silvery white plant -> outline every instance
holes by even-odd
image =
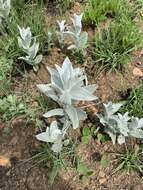
[[[63,46],[65,37],[68,35],[70,37],[72,44],[67,48],[69,49],[73,49],[79,52],[83,52],[87,46],[88,37],[88,33],[86,32],[82,32],[82,20],[83,14],[79,15],[74,14],[73,17],[72,19],[71,17],[72,23],[74,25],[70,26],[67,26],[66,28],[65,21],[66,20],[58,21],[57,22],[59,27],[59,31],[57,32],[58,36],[59,42],[63,48]]]
[[[36,134],[36,138],[41,141],[49,143],[52,143],[52,147],[51,148],[53,151],[57,153],[61,151],[62,149],[63,144],[64,142],[63,140],[66,133],[67,126],[65,126],[61,129],[59,129],[57,122],[58,121],[53,121],[50,126],[51,127],[47,127],[46,131],[41,133],[37,135]]]
[[[143,138],[143,118],[140,119],[136,117],[132,117],[131,120],[131,122],[129,124],[130,135],[136,138]]]
[[[97,97],[93,95],[97,87],[96,85],[85,85],[86,76],[80,68],[75,68],[75,70],[72,66],[72,64],[70,61],[67,57],[64,61],[62,67],[55,65],[57,69],[49,68],[48,66],[48,71],[50,72],[51,78],[51,83],[49,84],[41,84],[37,85],[37,86],[41,92],[55,101],[59,104],[60,108],[54,109],[49,111],[43,115],[46,118],[53,116],[59,116],[63,119],[62,120],[64,126],[66,121],[68,127],[72,125],[75,130],[79,127],[80,120],[85,120],[87,116],[86,117],[86,112],[77,106],[77,101],[92,101],[97,99]]]
[[[2,21],[7,20],[8,16],[9,17],[11,6],[11,0],[0,0],[0,25],[2,25]]]
[[[39,64],[42,60],[42,55],[37,55],[39,48],[39,44],[40,43],[36,42],[36,38],[34,37],[33,39],[30,28],[29,27],[25,28],[21,28],[18,26],[19,31],[20,35],[18,38],[18,44],[21,49],[27,54],[25,57],[20,57],[19,59],[23,60],[30,65],[32,65],[35,72],[36,71],[37,71],[39,67]]]
[[[24,49],[26,52],[28,48],[29,49],[31,45],[32,39],[32,34],[30,28],[31,27],[23,28],[25,27],[21,28],[19,25],[18,28],[20,35],[18,38],[18,43],[19,47]]]
[[[59,27],[59,31],[57,31],[58,39],[61,46],[63,47],[64,43],[65,31],[66,27],[65,24],[65,20],[62,20],[61,23],[58,19],[57,21],[58,27]]]
[[[72,40],[72,44],[67,48],[70,49],[75,49],[77,51],[82,51],[82,53],[87,46],[88,37],[88,33],[86,32],[82,32],[82,20],[83,14],[79,15],[74,14],[73,18],[71,18],[73,25],[74,26],[68,26],[67,29],[68,29],[65,33],[66,35],[67,33]]]
[[[116,141],[120,144],[126,143],[125,142],[125,138],[129,136],[135,137],[138,138],[143,138],[143,119],[142,119],[131,117],[128,116],[128,112],[127,112],[124,114],[117,113],[120,108],[123,105],[119,103],[115,104],[114,104],[111,102],[107,103],[109,104],[103,104],[105,109],[103,115],[101,114],[97,114],[98,118],[99,116],[100,121],[105,127],[105,131],[111,138],[114,145],[116,142]]]

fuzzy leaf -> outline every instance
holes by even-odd
[[[62,22],[58,21],[57,21],[60,31],[60,32],[64,32],[65,28],[65,20],[60,21]]]
[[[55,142],[61,137],[62,133],[62,131],[58,128],[57,123],[56,121],[53,121],[50,126],[51,127],[47,127],[46,132],[41,133],[37,135],[36,136],[37,139],[41,141],[54,143]]]
[[[139,129],[135,130],[130,131],[130,134],[129,132],[130,136],[132,136],[136,138],[143,138],[143,130]]]
[[[57,116],[55,115],[63,116],[64,114],[63,109],[62,109],[58,108],[60,109],[55,109],[51,110],[44,114],[43,113],[43,117],[48,118],[48,117]]]
[[[79,120],[76,108],[75,108],[72,106],[68,106],[65,110],[69,117],[72,123],[74,129],[77,129],[79,126]]]
[[[74,27],[79,27],[81,30],[82,26],[82,22],[80,21],[82,21],[83,13],[79,15],[74,14],[73,18],[71,18],[71,19],[73,23]]]
[[[81,87],[75,87],[77,88],[72,88],[71,95],[72,99],[81,101],[81,100],[85,101],[83,100],[88,101],[92,101],[98,99],[98,98],[90,93],[91,92],[86,89],[87,88]]]
[[[56,94],[52,88],[51,88],[49,84],[41,84],[37,85],[38,89],[47,96],[51,98],[55,101],[57,101],[58,98]]]
[[[80,49],[81,50],[86,48],[87,44],[88,37],[88,33],[87,32],[83,32],[79,37],[78,41],[76,42],[78,42],[77,45],[78,49]]]
[[[58,142],[56,142],[52,145],[51,150],[52,148],[53,152],[57,153],[61,152],[63,145],[64,144],[60,141]]]
[[[35,61],[34,59],[35,64],[39,64],[42,60],[43,55],[42,57],[42,55],[38,55],[37,57],[36,55]]]
[[[104,104],[105,110],[108,117],[112,116],[114,114],[119,110],[122,105],[123,104],[119,103],[114,104],[111,102],[107,103],[109,104]]]
[[[113,117],[117,123],[117,128],[119,129],[120,133],[124,135],[124,136],[128,136],[129,130],[128,126],[128,122],[130,119],[130,117],[128,117],[128,112],[127,112],[123,115],[122,116],[119,112],[117,116]]]
[[[120,145],[125,143],[125,137],[123,135],[119,135],[117,139],[117,140]]]
[[[112,131],[106,130],[107,134],[109,135],[112,140],[113,144],[117,143],[116,142],[116,135],[111,132]]]

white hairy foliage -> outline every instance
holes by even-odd
[[[64,131],[63,131],[59,129],[56,121],[53,121],[50,126],[51,127],[47,127],[46,131],[41,133],[37,135],[36,134],[36,138],[40,141],[52,143],[52,150],[55,152],[60,152],[62,148],[63,143],[62,141],[64,137],[65,134]]]
[[[134,117],[129,117],[127,112],[124,114],[117,113],[120,108],[123,105],[119,103],[118,104],[114,104],[111,102],[107,103],[109,104],[104,104],[104,109],[105,107],[104,113],[103,115],[99,114],[96,115],[99,117],[101,123],[105,126],[105,130],[107,134],[111,137],[113,144],[117,143],[116,142],[116,141],[120,144],[126,143],[125,142],[125,138],[131,136],[137,138],[143,138],[143,118],[141,119]]]
[[[88,33],[86,32],[82,32],[82,18],[83,14],[79,15],[74,14],[73,18],[71,18],[72,22],[73,22],[73,26],[69,26],[68,29],[65,33],[69,35],[69,36],[72,40],[72,44],[67,48],[70,49],[75,49],[77,51],[82,51],[87,47]]]
[[[26,56],[24,57],[20,57],[19,59],[23,60],[27,63],[33,66],[34,71],[37,71],[39,67],[39,64],[42,60],[42,55],[37,55],[39,48],[39,44],[40,43],[36,42],[36,38],[34,37],[33,39],[31,31],[29,27],[25,28],[21,28],[19,25],[18,27],[20,35],[18,38],[18,44],[21,49],[25,52]]]
[[[43,115],[46,118],[54,116],[58,116],[62,118],[63,125],[67,127],[65,127],[67,129],[72,125],[74,129],[78,129],[81,120],[85,120],[87,116],[85,111],[84,111],[76,106],[75,105],[76,101],[92,101],[97,99],[97,97],[93,95],[97,87],[96,85],[85,85],[85,80],[87,80],[86,76],[80,68],[73,68],[72,64],[69,59],[68,56],[64,61],[62,67],[55,65],[57,69],[49,68],[48,66],[48,70],[51,76],[51,83],[49,84],[41,84],[37,85],[40,91],[50,98],[57,102],[59,104],[60,108],[54,109],[49,111]]]
[[[66,26],[65,25],[65,20],[60,21],[62,22],[58,21],[57,22],[59,29],[59,31],[57,31],[58,38],[59,42],[61,45],[62,47],[64,43],[65,32],[64,34]]]
[[[72,23],[74,25],[70,26],[67,26],[66,28],[65,21],[66,20],[58,21],[57,22],[59,27],[59,31],[57,32],[59,41],[59,42],[63,47],[65,37],[68,35],[69,36],[71,40],[71,45],[67,48],[70,49],[75,49],[77,51],[82,51],[87,47],[88,33],[86,32],[82,32],[82,18],[83,14],[79,15],[74,14],[73,17],[72,19],[71,17]]]

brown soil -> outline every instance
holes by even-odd
[[[6,136],[0,129],[0,155],[4,155],[11,159],[11,166],[9,167],[0,167],[0,190],[64,190],[69,190],[70,189],[67,181],[65,181],[61,178],[60,180],[60,176],[56,184],[51,187],[49,186],[48,182],[47,171],[41,168],[37,165],[33,167],[35,163],[28,162],[28,161],[32,156],[34,151],[37,150],[37,142],[35,139],[34,135],[35,131],[34,130],[34,126],[30,125],[24,127],[19,122],[18,126],[14,126],[11,131],[10,135]]]

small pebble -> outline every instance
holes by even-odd
[[[99,172],[99,177],[103,178],[104,176],[105,178],[105,173],[102,171]]]
[[[99,178],[99,183],[102,184],[106,182],[106,178],[101,178],[100,180]]]

